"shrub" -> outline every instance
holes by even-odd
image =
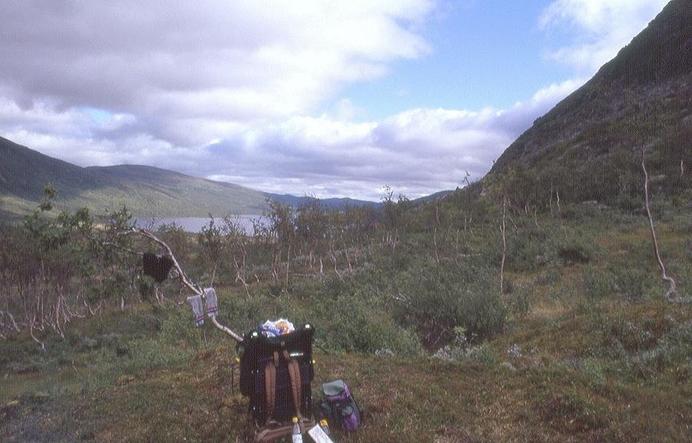
[[[470,361],[480,363],[486,365],[492,365],[497,363],[497,358],[494,352],[485,342],[478,345],[473,345],[469,339],[466,330],[462,327],[455,327],[453,330],[454,338],[450,343],[436,351],[433,357],[448,361]]]
[[[307,322],[313,324],[316,332],[315,341],[320,346],[331,350],[373,353],[379,349],[389,349],[396,354],[411,355],[420,353],[421,347],[416,334],[395,322],[390,312],[384,307],[380,296],[378,297],[369,283],[367,275],[362,278],[356,276],[342,280],[335,278],[326,279],[323,284],[303,284],[292,294],[280,297],[265,295],[248,298],[237,294],[231,297],[223,294],[221,300],[221,318],[223,322],[233,325],[241,335],[268,319],[287,318],[297,326]],[[191,328],[192,322],[191,316],[188,320]]]
[[[576,233],[574,234],[568,235],[564,238],[559,240],[556,246],[557,255],[564,264],[568,264],[587,263],[591,261],[594,256],[595,250],[595,245],[580,235]]]
[[[572,434],[602,428],[607,426],[607,421],[603,418],[607,413],[587,398],[581,395],[574,388],[565,392],[558,392],[552,393],[538,404],[538,411],[544,421],[559,429]]]
[[[559,282],[561,277],[560,271],[555,267],[550,267],[542,272],[537,276],[535,280],[537,284],[542,285],[553,285]]]
[[[549,232],[531,225],[522,227],[515,233],[508,233],[507,238],[508,249],[507,247],[506,263],[507,269],[517,272],[534,270],[550,261],[549,238]]]
[[[351,297],[343,296],[322,304],[320,315],[314,321],[319,340],[329,349],[374,353],[381,349],[389,349],[395,354],[412,355],[420,353],[421,349],[420,342],[414,333],[396,324],[388,313],[384,310],[375,308],[367,302]]]
[[[453,338],[453,328],[462,326],[467,334],[482,337],[488,337],[500,331],[504,326],[506,311],[500,299],[496,271],[488,266],[469,261],[460,266],[447,263],[436,264],[432,263],[425,263],[411,271],[402,274],[396,283],[398,288],[396,314],[399,321],[414,325],[422,337],[423,343],[430,347],[447,342]]]
[[[592,358],[588,358],[583,361],[582,370],[584,374],[589,378],[590,384],[594,387],[599,387],[605,385],[606,379],[604,368],[602,364],[598,359]]]

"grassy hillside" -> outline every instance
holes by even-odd
[[[40,199],[45,185],[51,183],[59,193],[55,202],[58,209],[75,209],[87,207],[98,213],[108,209],[113,210],[126,205],[135,214],[141,216],[206,216],[210,213],[221,216],[231,213],[240,214],[259,214],[266,208],[265,193],[227,183],[216,182],[152,167],[129,165],[83,168],[42,154],[0,137],[0,156],[3,160],[0,164],[0,216],[15,217],[29,213]]]
[[[692,185],[692,175],[681,172],[681,165],[692,165],[692,26],[692,9],[688,0],[672,0],[647,28],[643,31],[611,61],[602,67],[592,79],[540,118],[507,149],[491,169],[490,176],[519,176],[525,185],[518,190],[533,204],[546,204],[558,191],[562,198],[574,201],[596,200],[609,203],[622,202],[632,195],[640,193],[641,153],[645,148],[652,173],[658,177],[656,187],[666,193],[678,193]]]
[[[152,167],[129,165],[84,168],[49,157],[0,137],[0,156],[4,159],[0,166],[0,195],[2,199],[2,212],[14,216],[26,214],[42,196],[43,187],[50,182],[58,192],[56,203],[58,209],[75,209],[87,207],[98,213],[108,209],[113,210],[126,205],[135,214],[141,216],[206,216],[210,213],[219,216],[231,213],[260,214],[266,206],[264,193],[228,183],[216,182]]]
[[[81,167],[49,157],[0,137],[0,156],[3,160],[0,164],[0,220],[18,218],[31,212],[43,195],[44,186],[50,182],[58,192],[56,208],[75,210],[85,206],[96,213],[117,209],[125,205],[137,216],[178,217],[192,216],[205,217],[209,214],[220,216],[231,214],[262,214],[267,208],[267,198],[296,207],[314,199],[307,197],[265,193],[233,184],[208,180],[154,167],[135,165],[121,165],[105,167]],[[320,199],[322,207],[333,209],[349,206],[375,206],[379,203],[344,198]]]
[[[271,199],[282,204],[297,207],[313,201],[318,201],[321,206],[328,209],[338,209],[348,207],[377,207],[381,204],[378,202],[368,201],[349,198],[327,198],[317,199],[313,197],[309,197],[305,196],[301,197],[285,194],[267,194]]]
[[[107,205],[112,208],[125,204],[137,215],[180,216],[206,216],[210,213],[219,216],[230,214],[260,214],[266,206],[264,193],[232,184],[211,181],[149,166],[121,165],[112,167],[86,168],[106,181],[118,184],[110,187],[81,193],[80,198],[70,201],[70,205],[93,207],[98,204]]]

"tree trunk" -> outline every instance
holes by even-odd
[[[653,218],[650,210],[649,197],[649,191],[648,187],[649,181],[648,173],[645,164],[645,153],[642,149],[642,160],[641,164],[644,175],[645,208],[647,213],[652,241],[654,254],[661,272],[662,279],[669,283],[669,287],[664,297],[669,300],[673,300],[673,296],[677,293],[676,282],[672,277],[668,275],[665,267],[660,255]]]
[[[502,254],[500,272],[500,294],[502,297],[504,285],[504,269],[506,257],[506,198],[503,198],[502,219],[501,229],[502,239]]]

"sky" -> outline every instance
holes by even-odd
[[[380,0],[192,1],[3,0],[0,5],[0,135],[48,155],[83,166],[144,164],[237,184],[268,192],[379,200],[385,186],[411,198],[461,186],[468,173],[472,181],[482,177],[509,144],[538,118],[591,77],[658,14],[668,0]]]

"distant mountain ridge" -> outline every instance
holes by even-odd
[[[119,208],[125,205],[137,216],[177,217],[204,217],[210,214],[221,216],[229,214],[262,214],[267,208],[267,198],[297,207],[310,198],[266,193],[233,184],[209,180],[155,167],[139,165],[120,165],[104,167],[82,167],[50,157],[0,137],[0,218],[16,218],[33,210],[40,199],[45,185],[50,182],[58,191],[56,206],[60,209],[72,209],[87,207],[98,213]],[[319,201],[325,206],[332,209],[350,205],[377,205],[377,203],[350,199],[326,199]]]
[[[287,194],[267,194],[271,199],[280,203],[283,204],[297,207],[309,201],[318,201],[324,207],[328,209],[338,209],[350,206],[357,206],[378,207],[382,203],[378,202],[359,200],[345,197],[343,198],[325,198],[319,199],[314,197],[306,196],[299,197]]]
[[[534,195],[535,199],[548,199],[547,192],[558,190],[563,198],[576,201],[593,200],[609,200],[640,188],[641,176],[640,164],[642,148],[647,152],[647,159],[667,190],[679,190],[689,186],[689,176],[679,172],[681,164],[692,164],[692,0],[671,0],[657,17],[590,80],[544,115],[507,148],[494,165],[484,181],[491,181],[493,177],[514,175],[527,184],[521,192]]]

